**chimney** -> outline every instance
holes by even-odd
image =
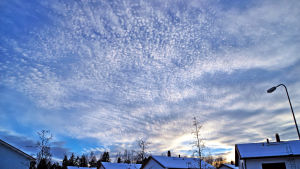
[[[180,155],[179,153],[179,157],[180,159]]]
[[[278,133],[277,132],[275,136],[276,138],[276,142],[280,142],[280,138]]]
[[[171,153],[169,149],[168,153],[168,157],[171,157]]]
[[[267,137],[267,142],[269,145],[269,139]]]

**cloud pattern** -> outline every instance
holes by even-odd
[[[282,133],[283,139],[297,139],[283,89],[271,94],[266,94],[266,89],[278,83],[286,83],[289,88],[295,111],[300,112],[300,91],[297,87],[300,83],[298,76],[300,72],[299,40],[300,24],[297,18],[300,14],[298,0],[249,2],[243,5],[228,1],[154,1],[61,1],[41,2],[31,1],[28,5],[16,0],[0,4],[0,24],[6,26],[0,29],[0,73],[2,91],[9,89],[22,93],[33,103],[36,109],[22,113],[23,118],[18,123],[27,124],[34,123],[50,129],[57,134],[78,139],[95,138],[99,141],[99,145],[117,150],[126,148],[138,138],[145,138],[152,142],[150,149],[152,153],[160,153],[170,149],[178,153],[187,153],[190,149],[192,117],[197,116],[204,124],[203,135],[212,151],[218,148],[232,149],[235,143],[261,141],[277,132]],[[9,112],[2,107],[0,121],[4,121]]]

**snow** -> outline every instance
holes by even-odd
[[[300,155],[300,143],[299,139],[294,141],[283,141],[279,142],[261,143],[257,143],[241,144],[237,144],[237,148],[240,154],[241,158],[241,159],[246,158],[268,157],[279,156],[281,156]]]
[[[158,156],[152,156],[152,158],[161,164],[166,168],[182,168],[180,169],[187,168],[199,168],[199,159],[197,158],[182,158],[176,157]],[[206,166],[206,168],[210,168],[214,169],[215,168],[211,165],[203,161],[201,161],[201,164],[203,167]]]
[[[223,165],[233,169],[240,169],[236,166],[231,164],[223,164]]]
[[[82,167],[72,166],[67,166],[67,169],[98,169],[96,168]]]
[[[102,166],[103,165],[105,169],[140,169],[142,165],[140,164],[134,164],[120,163],[116,163],[102,162]]]

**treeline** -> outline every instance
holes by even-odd
[[[73,152],[69,158],[67,157],[69,156],[65,155],[61,165],[57,162],[51,162],[51,160],[42,159],[38,162],[37,167],[35,167],[35,163],[32,163],[30,169],[67,169],[67,166],[87,167],[95,167],[100,168],[101,164],[101,162],[110,162],[109,152],[104,152],[99,160],[98,160],[93,152],[91,152],[89,157],[84,154],[79,157],[80,156],[76,156],[76,158]]]
[[[67,169],[67,166],[88,167],[95,167],[100,168],[101,166],[101,162],[107,162],[128,163],[133,163],[142,164],[149,155],[143,151],[135,150],[127,150],[125,149],[123,153],[119,152],[114,155],[114,161],[112,161],[110,157],[110,152],[106,151],[102,153],[98,156],[100,158],[97,158],[97,155],[93,152],[92,151],[89,155],[83,154],[80,156],[76,156],[73,152],[69,157],[65,154],[61,164],[57,162],[51,162],[54,160],[47,158],[43,158],[37,161],[37,165],[34,163],[32,163],[30,169]]]
[[[100,168],[101,164],[101,162],[110,162],[125,163],[129,163],[127,164],[133,163],[142,164],[149,155],[145,151],[135,150],[127,150],[125,149],[123,153],[119,152],[115,154],[114,155],[114,161],[112,161],[110,157],[110,152],[106,151],[100,154],[98,159],[94,152],[92,152],[88,155],[82,154],[84,155],[79,156],[75,156],[73,152],[69,158],[65,154],[62,163],[62,169],[66,169],[68,165],[69,166],[86,167],[96,167]]]
[[[109,152],[104,152],[101,157],[97,160],[96,155],[92,152],[91,152],[89,157],[83,154],[81,157],[77,156],[76,158],[73,152],[69,159],[66,154],[62,162],[62,169],[66,169],[68,165],[69,166],[86,167],[100,167],[102,161],[103,162],[110,162],[110,159]]]
[[[38,134],[40,139],[37,143],[36,148],[37,146],[38,150],[36,161],[31,162],[29,169],[67,169],[67,166],[90,167],[95,167],[100,168],[101,162],[109,162],[111,161],[109,152],[107,151],[103,152],[97,160],[97,158],[93,151],[88,155],[83,154],[83,155],[75,157],[74,153],[68,158],[67,154],[65,154],[61,164],[57,162],[53,162],[52,158],[50,142],[52,138],[52,134],[47,130],[42,130],[36,134]],[[116,161],[114,162],[123,163],[136,163],[141,164],[148,156],[147,150],[149,143],[142,139],[136,141],[137,145],[137,149],[129,151],[125,149],[123,155],[121,152],[114,154]]]

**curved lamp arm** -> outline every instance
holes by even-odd
[[[290,108],[292,112],[293,117],[297,131],[297,133],[300,141],[300,135],[296,119],[294,113],[292,105],[290,99],[287,88],[284,84],[280,84],[278,85],[273,87],[267,90],[268,93],[271,93],[276,90],[277,87],[282,86],[284,87],[287,95],[290,106]]]

